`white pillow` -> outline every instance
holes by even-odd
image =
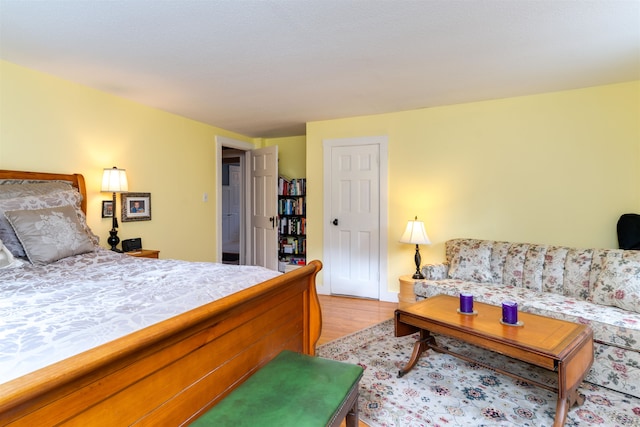
[[[15,259],[12,254],[4,245],[0,239],[0,269],[10,267],[15,263]]]

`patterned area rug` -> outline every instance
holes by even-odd
[[[417,335],[394,338],[393,321],[389,320],[319,347],[318,356],[361,365],[365,370],[360,386],[360,419],[372,427],[527,426],[536,427],[553,426],[557,394],[446,354],[426,351],[412,371],[401,378],[397,377],[398,370],[409,360]],[[573,426],[640,427],[640,399],[584,382],[579,391],[587,398],[582,406],[571,408],[565,426]],[[443,337],[437,337],[438,344],[456,351],[474,355],[484,361],[490,359],[490,364],[552,386],[555,380],[550,372]]]

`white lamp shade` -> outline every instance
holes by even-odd
[[[124,192],[128,191],[128,183],[125,169],[119,169],[115,166],[112,168],[105,168],[103,172],[102,184],[101,191],[106,192]]]
[[[431,243],[425,229],[424,223],[422,221],[414,220],[410,220],[407,224],[405,231],[400,240],[401,243],[420,244],[429,244]]]

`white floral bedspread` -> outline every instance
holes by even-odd
[[[101,249],[96,252],[70,257],[46,266],[26,266],[0,270],[0,384],[132,332],[279,275],[277,272],[260,267],[138,258]]]

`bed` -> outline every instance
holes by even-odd
[[[6,217],[19,235],[29,261],[17,257],[10,262],[10,267],[0,270],[0,314],[4,320],[0,325],[0,360],[6,371],[0,373],[0,426],[97,425],[113,426],[128,425],[186,425],[216,403],[282,350],[286,349],[313,355],[321,328],[321,314],[314,280],[322,265],[318,260],[287,274],[267,273],[253,267],[130,257],[97,248],[57,259],[22,236],[23,217],[34,213],[23,210],[6,210]],[[65,316],[72,316],[64,339],[41,337],[51,348],[7,364],[7,353],[27,354],[24,347],[34,339],[22,340],[22,331],[3,331],[7,323],[16,323],[16,327],[30,328],[19,323],[24,306],[37,305],[39,314],[53,322],[43,329],[48,332],[62,326]],[[86,191],[83,177],[78,174],[59,174],[0,170],[0,181],[11,180],[12,188],[26,181],[67,182],[82,196],[74,201],[80,228],[86,209]],[[82,334],[76,324],[88,306],[102,306],[101,292],[107,289],[126,302],[119,307],[109,305],[98,310],[99,317],[90,321],[98,328]],[[115,338],[103,317],[114,317],[130,327],[142,327]],[[191,282],[199,284],[190,288],[205,289],[194,301],[186,302],[185,294]],[[125,277],[135,280],[121,286],[138,291],[123,299],[118,284]],[[135,316],[119,317],[121,311],[140,310],[128,307],[141,300],[143,307]],[[168,308],[168,317],[159,321],[151,306]],[[72,355],[62,351],[64,341],[81,346]],[[210,275],[227,277],[232,285],[217,285]],[[65,309],[56,305],[63,300],[75,301],[75,306]],[[75,286],[84,287],[89,295],[76,297]],[[35,369],[21,366],[25,359],[36,361]],[[25,288],[40,292],[35,298],[23,293]],[[169,289],[169,297],[160,296],[159,288]],[[24,298],[20,303],[12,304],[10,297]],[[57,206],[44,211],[59,214]],[[97,341],[82,344],[87,336]],[[255,284],[250,282],[262,277],[269,277]],[[201,301],[207,297],[217,299]]]

